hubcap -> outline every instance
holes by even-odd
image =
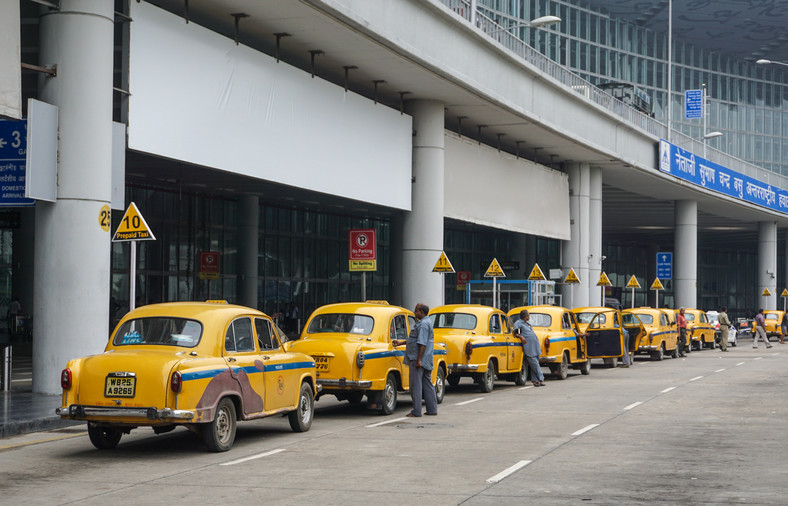
[[[230,432],[230,425],[228,411],[224,408],[222,408],[217,415],[217,420],[216,427],[217,435],[222,442],[226,442],[229,436]]]

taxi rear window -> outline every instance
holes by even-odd
[[[328,333],[342,333],[351,334],[368,335],[372,333],[374,326],[374,320],[371,316],[359,314],[335,313],[328,313],[315,316],[310,322],[307,329],[307,333],[311,334]]]
[[[599,314],[596,324],[604,324],[606,321],[606,315],[602,313],[587,313],[577,313],[576,316],[578,323],[585,324],[589,324],[595,315]]]
[[[644,325],[648,325],[653,324],[654,320],[653,316],[649,314],[642,314],[638,313],[637,315],[638,317]]]
[[[472,330],[476,328],[477,320],[475,315],[464,313],[436,313],[429,316],[433,323],[433,328],[444,328],[453,329]]]
[[[113,338],[114,346],[135,345],[160,345],[184,347],[190,348],[195,346],[199,343],[202,331],[202,324],[198,321],[181,318],[165,317],[148,317],[128,320],[120,327]]]
[[[772,313],[768,313],[764,315],[766,320],[777,320],[779,315],[777,314]]]
[[[694,321],[695,319],[695,315],[691,313],[685,313],[685,317],[687,321]]]
[[[550,327],[552,320],[551,315],[543,313],[530,313],[529,323],[534,327]]]

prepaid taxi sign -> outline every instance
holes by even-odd
[[[546,280],[546,278],[543,273],[541,269],[539,268],[538,264],[535,264],[531,272],[528,277],[528,280],[542,280],[542,281]]]
[[[600,277],[597,283],[597,286],[612,286],[612,284],[609,278],[606,274],[605,272],[601,272]]]
[[[499,263],[495,257],[484,274],[485,277],[506,277]]]
[[[664,290],[664,288],[659,278],[657,276],[651,286],[651,290]]]
[[[784,289],[781,293],[780,297],[788,297],[788,289]]]
[[[569,283],[567,284],[575,283],[579,283],[581,282],[578,276],[572,267],[569,271],[564,281],[564,283]]]
[[[139,211],[134,202],[131,202],[124,215],[112,239],[112,242],[120,242],[144,240],[156,240],[149,227],[142,215]]]
[[[635,275],[632,275],[628,282],[626,286],[628,288],[641,288],[641,287]]]
[[[443,251],[440,256],[432,271],[432,272],[445,273],[454,273],[455,271],[451,263]]]
[[[770,291],[767,286],[767,288],[765,288],[762,294],[762,296],[771,296],[771,292]]]

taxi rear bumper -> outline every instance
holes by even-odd
[[[461,364],[456,364],[456,363],[448,366],[450,372],[455,372],[476,371],[479,369],[479,365]]]
[[[369,388],[373,385],[371,380],[354,381],[350,380],[346,380],[346,378],[340,378],[338,379],[317,379],[318,386],[322,391],[322,387],[337,387],[344,388],[348,387],[353,388]]]
[[[62,417],[69,417],[73,419],[82,419],[90,417],[123,418],[137,418],[149,420],[182,419],[192,419],[195,415],[194,411],[184,410],[175,410],[168,408],[158,409],[154,407],[111,407],[79,405],[75,404],[67,407],[62,407],[56,408],[56,414]]]

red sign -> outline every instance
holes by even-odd
[[[199,279],[219,279],[219,268],[220,252],[200,252],[200,262]]]
[[[376,233],[375,229],[358,229],[349,231],[349,260],[376,260]]]
[[[471,279],[471,271],[457,271],[456,276],[457,276],[456,281],[457,285],[456,288],[461,291],[466,289],[466,285]]]

